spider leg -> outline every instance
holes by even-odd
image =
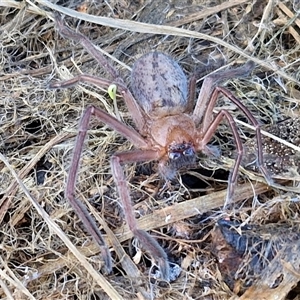
[[[237,180],[239,168],[242,159],[243,153],[243,145],[235,122],[233,118],[230,113],[226,110],[220,110],[215,117],[212,123],[209,125],[204,134],[200,139],[200,143],[198,143],[199,150],[205,149],[205,147],[209,142],[214,134],[218,126],[224,117],[226,118],[233,133],[235,144],[236,144],[237,154],[232,171],[230,173],[228,180],[228,186],[227,193],[224,205],[225,208],[231,201],[234,193],[234,188]]]
[[[213,99],[212,93],[213,93],[216,87],[220,84],[225,81],[233,78],[237,78],[247,76],[251,72],[254,67],[254,62],[248,61],[244,66],[232,69],[217,72],[206,77],[203,82],[196,104],[193,113],[193,118],[196,125],[204,123],[203,119],[206,114],[206,120],[208,115],[212,117],[212,111],[214,106],[217,99]]]
[[[56,82],[52,82],[48,85],[50,89],[67,88],[71,87],[81,82],[84,83],[89,83],[94,85],[98,87],[107,89],[112,83],[112,81],[104,79],[94,76],[87,74],[81,74],[79,75],[74,77],[68,80]]]
[[[144,134],[145,125],[147,117],[141,109],[130,92],[121,78],[118,71],[113,66],[95,46],[87,37],[80,33],[73,31],[64,25],[62,18],[59,14],[55,14],[55,19],[58,30],[61,35],[76,42],[80,42],[81,44],[96,61],[111,75],[112,79],[111,81],[103,79],[97,78],[97,77],[85,74],[80,75],[72,79],[59,83],[54,83],[50,85],[50,88],[61,88],[68,87],[75,84],[79,82],[84,82],[93,84],[97,86],[103,87],[107,87],[114,82],[120,89],[127,107],[138,130],[143,134]]]
[[[57,28],[60,34],[64,37],[80,43],[87,50],[89,54],[95,58],[99,64],[103,66],[108,72],[112,78],[114,80],[121,79],[118,72],[109,62],[103,55],[93,44],[86,36],[80,33],[76,32],[75,32],[69,28],[64,24],[63,19],[60,14],[56,13],[55,16],[55,20]]]
[[[167,255],[163,249],[153,237],[145,231],[138,228],[136,219],[135,219],[130,197],[129,190],[125,177],[121,164],[141,161],[145,161],[154,160],[159,158],[159,153],[154,150],[136,150],[134,151],[115,154],[111,159],[111,165],[113,176],[117,186],[122,203],[126,220],[129,227],[135,237],[140,241],[143,246],[157,262],[164,280],[169,281],[170,279],[170,275],[169,264]]]
[[[265,166],[264,162],[263,153],[263,149],[262,136],[259,123],[258,122],[247,107],[241,103],[241,101],[234,96],[230,91],[223,87],[218,87],[215,88],[211,97],[211,101],[208,106],[207,111],[212,111],[219,94],[221,93],[225,96],[239,108],[246,116],[250,122],[251,122],[255,129],[257,145],[257,164],[259,168],[269,186],[273,185],[273,181],[270,175]],[[204,117],[203,124],[203,131],[205,132],[207,126],[208,126],[209,119],[208,121],[209,116],[207,112]]]
[[[264,164],[262,144],[262,138],[259,124],[250,111],[228,90],[226,88],[217,86],[214,89],[211,95],[210,102],[209,102],[203,117],[203,122],[201,132],[202,139],[199,144],[200,150],[204,148],[211,138],[224,115],[226,117],[232,130],[237,148],[238,154],[236,159],[234,165],[232,172],[229,178],[229,184],[228,191],[226,199],[225,204],[229,203],[233,195],[234,185],[237,179],[238,171],[239,166],[241,162],[243,153],[243,147],[242,142],[238,133],[236,125],[233,118],[228,111],[222,110],[216,115],[215,119],[211,123],[213,109],[220,93],[221,93],[225,96],[237,106],[246,116],[255,128],[256,133],[257,147],[257,158],[258,166],[261,172],[269,185],[274,184]]]
[[[71,205],[82,222],[88,231],[99,245],[105,262],[107,272],[111,272],[112,268],[110,253],[106,246],[103,238],[95,222],[89,214],[86,208],[79,200],[75,198],[75,187],[80,160],[80,158],[83,148],[84,142],[89,126],[90,119],[93,115],[127,138],[137,147],[146,147],[148,146],[144,139],[134,130],[119,121],[104,111],[93,106],[89,106],[85,111],[82,117],[79,127],[79,131],[75,145],[70,169],[67,180],[66,190],[65,194]]]
[[[137,127],[142,134],[144,133],[145,125],[147,117],[143,113],[140,109],[133,97],[130,91],[122,84],[118,83],[117,89],[121,89],[121,93],[128,109],[131,113],[133,111],[132,118]],[[89,83],[101,88],[108,88],[112,83],[111,81],[94,76],[87,74],[81,74],[68,80],[57,82],[50,83],[49,86],[50,89],[67,88],[75,85],[80,82],[85,83]]]
[[[193,111],[195,95],[196,95],[196,84],[197,82],[195,74],[192,74],[192,75],[189,80],[188,97],[187,101],[186,112],[191,113]]]
[[[260,170],[268,184],[269,185],[273,185],[273,181],[265,166],[264,162],[263,153],[262,138],[259,124],[252,114],[230,91],[223,87],[217,86],[221,81],[236,77],[242,77],[247,75],[250,73],[254,66],[253,62],[249,61],[242,67],[218,72],[205,78],[194,109],[192,117],[196,125],[202,124],[201,134],[203,136],[211,126],[213,121],[213,109],[219,96],[220,92],[236,105],[246,116],[255,128],[257,144],[257,163]],[[237,170],[239,165],[235,162],[234,169]],[[235,177],[236,175],[234,170],[231,176]],[[226,202],[228,202],[230,197],[229,193]],[[239,157],[239,164],[242,158],[243,157]],[[232,178],[230,182],[235,182]],[[234,136],[236,134],[233,129]],[[239,140],[235,138],[235,142]]]

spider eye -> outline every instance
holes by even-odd
[[[183,155],[186,156],[193,156],[195,154],[193,149],[191,148],[186,149],[184,152],[183,150]]]
[[[172,160],[176,160],[180,158],[181,157],[181,153],[177,152],[170,152],[169,154],[169,158]]]

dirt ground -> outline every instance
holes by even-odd
[[[1,89],[0,104],[0,299],[7,299],[283,299],[300,299],[299,277],[300,271],[300,207],[299,203],[300,127],[299,105],[300,97],[300,1],[194,0],[162,1],[43,1],[0,1]],[[222,108],[228,110],[234,118],[245,149],[233,200],[224,208],[228,176],[236,158],[236,147],[228,122],[221,122],[211,143],[220,155],[216,156],[199,154],[196,166],[179,172],[175,180],[165,182],[158,172],[157,161],[124,166],[138,226],[151,234],[165,250],[172,264],[182,271],[169,282],[160,281],[155,262],[132,235],[126,223],[109,164],[112,153],[134,149],[131,143],[104,124],[92,119],[82,155],[75,194],[88,209],[102,232],[113,259],[113,270],[109,275],[104,272],[103,261],[99,248],[74,212],[65,196],[65,189],[80,118],[85,108],[92,103],[133,127],[132,115],[118,94],[116,104],[111,100],[106,90],[82,83],[63,89],[49,89],[51,83],[62,81],[83,73],[109,79],[104,66],[98,65],[79,43],[62,38],[56,28],[53,13],[60,13],[69,27],[82,33],[105,53],[129,87],[131,66],[142,54],[156,50],[166,53],[178,62],[188,78],[197,73],[197,96],[204,77],[215,71],[242,66],[251,59],[256,65],[249,76],[227,80],[223,85],[242,101],[263,129],[262,145],[266,169],[274,181],[270,187],[254,163],[257,156],[255,130],[244,114],[225,97],[220,96],[214,111],[215,115]],[[278,137],[271,138],[268,133]]]

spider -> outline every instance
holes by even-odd
[[[220,81],[249,74],[253,67],[253,63],[248,63],[244,66],[239,68],[226,70],[206,77],[195,105],[194,102],[196,79],[193,75],[189,82],[180,66],[171,58],[165,54],[158,52],[151,52],[144,55],[136,61],[132,69],[131,78],[131,92],[126,86],[117,71],[85,36],[72,30],[65,26],[60,16],[56,16],[57,31],[64,37],[80,43],[110,74],[113,80],[108,80],[84,74],[63,82],[52,83],[49,88],[65,88],[80,82],[84,82],[107,88],[113,83],[115,83],[125,102],[134,122],[136,130],[120,121],[103,110],[94,106],[88,106],[82,116],[66,186],[66,196],[75,211],[89,232],[100,246],[107,272],[111,272],[112,268],[111,256],[102,236],[94,221],[90,216],[86,208],[75,196],[75,185],[85,138],[88,130],[91,117],[95,117],[131,141],[136,149],[128,152],[116,153],[111,158],[111,171],[116,184],[126,220],[131,231],[156,262],[161,272],[162,279],[169,281],[170,277],[170,269],[167,254],[155,239],[145,231],[138,228],[131,203],[130,193],[123,171],[122,165],[130,163],[158,160],[159,170],[163,177],[167,179],[172,179],[180,168],[189,166],[195,162],[197,152],[211,153],[212,149],[208,145],[217,127],[224,117],[227,120],[233,133],[237,151],[237,155],[232,171],[229,176],[226,204],[232,199],[234,187],[237,180],[239,166],[242,158],[243,146],[234,119],[227,110],[221,109],[214,117],[213,110],[219,94],[223,94],[235,104],[247,117],[256,129],[257,145],[257,163],[265,178],[269,178],[263,163],[263,157],[260,128],[258,123],[251,113],[232,93],[223,87],[217,86]]]

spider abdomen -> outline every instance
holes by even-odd
[[[186,76],[178,63],[168,56],[159,52],[151,52],[144,55],[136,61],[133,67],[131,75],[131,87],[133,95],[138,103],[149,116],[154,117],[163,117],[169,115],[173,115],[181,113],[186,110],[187,102],[188,85]]]

